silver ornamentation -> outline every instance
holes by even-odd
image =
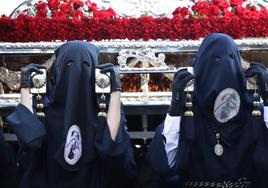
[[[165,56],[163,53],[159,53],[157,57],[155,54],[155,50],[154,50],[150,48],[141,48],[136,50],[134,49],[125,49],[120,51],[119,54],[118,58],[118,62],[120,66],[120,70],[148,70],[157,68],[157,70],[163,69],[165,70],[169,69],[165,62]]]
[[[0,94],[0,107],[16,107],[20,101],[20,94]]]
[[[46,75],[44,74],[37,74],[33,76],[32,79],[32,80],[34,87],[39,89],[39,88],[43,87],[46,83]]]
[[[126,40],[116,39],[111,40],[106,40],[96,41],[94,40],[90,42],[99,47],[101,52],[112,52],[116,53],[124,49],[137,49],[146,47],[147,48],[151,48],[157,52],[172,52],[193,51],[197,51],[198,48],[202,41],[202,39],[196,40],[180,40],[175,41],[167,40],[151,40],[147,41],[139,40],[132,40],[124,39]],[[9,42],[0,42],[0,53],[13,53],[11,54],[18,53],[46,53],[53,54],[56,49],[61,45],[67,41],[56,40],[51,42],[25,42],[27,43],[19,42],[15,43]],[[234,40],[240,50],[263,50],[268,49],[268,38],[246,38],[242,39]]]
[[[6,84],[10,89],[15,90],[19,90],[20,80],[20,71],[13,71],[8,69],[4,67],[0,67],[0,82],[2,86],[2,82]],[[4,90],[2,90],[1,92],[3,95],[4,91]]]
[[[187,181],[183,182],[184,187],[211,187],[226,188],[230,187],[231,188],[244,188],[251,187],[251,182],[247,177],[243,177],[238,179],[236,180],[238,181],[223,181],[219,182],[213,181]]]
[[[123,17],[136,17],[136,18],[140,17],[144,15],[150,15],[154,17],[172,17],[172,14],[174,10],[178,7],[189,7],[193,5],[194,3],[188,0],[181,1],[173,0],[169,0],[169,4],[168,2],[167,4],[165,0],[111,0],[110,3],[111,8],[120,16]]]
[[[134,49],[125,49],[120,51],[119,54],[118,58],[118,62],[120,66],[119,68],[120,72],[125,73],[140,73],[141,82],[141,88],[143,95],[140,100],[145,101],[143,102],[148,102],[150,96],[149,87],[150,76],[149,72],[153,71],[161,73],[161,71],[164,71],[171,70],[169,66],[166,65],[165,60],[165,56],[163,53],[159,53],[156,57],[155,50],[150,48],[141,48],[136,50]]]
[[[224,152],[223,147],[220,143],[220,134],[217,129],[215,125],[212,125],[213,128],[216,135],[215,134],[216,138],[216,142],[217,142],[215,146],[214,147],[214,153],[218,156],[222,156],[223,154],[223,150]]]
[[[97,86],[103,89],[109,86],[110,84],[110,77],[106,74],[99,74],[96,79],[96,82]]]
[[[221,144],[217,143],[214,148],[214,151],[217,156],[222,156],[223,154],[223,146]]]

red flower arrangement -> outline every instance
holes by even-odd
[[[49,0],[48,3],[41,2],[36,5],[36,16],[34,17],[22,14],[15,19],[9,18],[4,16],[0,18],[0,41],[7,42],[31,42],[61,40],[84,40],[121,39],[137,40],[164,39],[176,40],[189,39],[198,39],[212,33],[219,32],[228,34],[237,39],[245,37],[268,37],[268,10],[264,7],[258,7],[246,4],[245,0],[231,0],[229,5],[225,0],[199,1],[191,8],[177,8],[173,13],[173,18],[155,18],[148,16],[137,18],[118,18],[112,9],[104,10],[99,10],[95,4],[89,1],[71,0]],[[50,13],[51,17],[47,17]]]

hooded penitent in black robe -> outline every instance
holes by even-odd
[[[92,44],[85,42],[73,41],[64,44],[55,51],[55,58],[49,75],[47,96],[49,103],[45,111],[45,119],[41,121],[23,105],[19,104],[14,113],[10,115],[7,119],[17,136],[23,150],[34,154],[31,166],[26,174],[27,180],[24,186],[32,188],[95,188],[118,187],[123,186],[126,181],[132,176],[134,167],[132,151],[129,137],[125,129],[126,123],[123,112],[121,115],[121,121],[117,136],[115,141],[112,140],[106,120],[97,118],[98,108],[97,101],[97,97],[95,93],[95,67],[98,63],[99,49]]]
[[[176,164],[173,168],[169,168],[165,151],[162,134],[163,128],[163,124],[158,127],[156,134],[150,146],[148,158],[153,168],[159,176],[160,182],[165,186],[174,184],[174,187],[213,187],[227,185],[231,186],[229,182],[238,183],[232,186],[242,187],[261,188],[268,187],[267,181],[268,167],[268,130],[264,121],[263,113],[263,106],[259,107],[263,114],[260,116],[252,116],[253,104],[253,93],[246,89],[246,79],[242,69],[240,54],[232,38],[223,34],[211,34],[204,39],[198,51],[196,58],[191,62],[194,68],[195,80],[195,86],[193,94],[193,106],[194,118],[182,116],[180,123],[180,133],[178,146],[176,156]],[[223,148],[223,154],[219,156],[214,152],[214,148],[217,143],[216,133],[220,134],[219,142]],[[243,186],[239,184],[239,180],[244,182]]]

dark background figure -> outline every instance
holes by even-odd
[[[60,188],[86,187],[88,188],[125,187],[127,182],[131,180],[135,174],[135,163],[133,157],[133,152],[130,144],[130,140],[125,128],[126,122],[120,103],[120,93],[121,89],[119,73],[116,67],[112,64],[108,64],[98,65],[98,59],[99,51],[97,47],[90,43],[77,41],[72,41],[64,44],[55,51],[55,60],[48,74],[47,93],[43,98],[47,101],[45,111],[45,118],[38,119],[34,113],[29,95],[29,90],[33,85],[31,78],[32,73],[41,73],[39,69],[44,67],[34,64],[26,66],[22,71],[21,82],[21,102],[14,111],[7,119],[18,138],[20,144],[21,150],[33,156],[28,169],[23,178],[25,180],[22,187],[29,188],[55,187]],[[103,118],[97,117],[98,111],[97,99],[98,97],[95,92],[95,68],[97,67],[104,73],[110,73],[111,89],[111,93],[108,99],[108,106],[107,119]],[[76,138],[76,148],[74,149],[72,157],[68,157],[70,149],[68,143],[74,138],[72,134],[73,130],[77,132]]]
[[[7,143],[5,139],[3,133],[3,129],[1,125],[0,128],[0,187],[3,188],[16,188],[18,187],[19,177],[19,172],[16,161],[16,154],[14,150],[13,152],[13,147]]]
[[[267,175],[268,169],[268,123],[267,119],[268,115],[267,107],[268,91],[268,72],[264,66],[253,62],[246,71],[242,69],[240,54],[232,38],[224,34],[211,34],[204,39],[197,53],[196,57],[191,63],[194,69],[194,76],[185,69],[178,71],[175,75],[172,86],[172,99],[169,111],[164,122],[157,128],[155,136],[151,143],[148,154],[148,159],[152,168],[158,176],[159,183],[158,187],[231,187],[257,187],[264,188],[268,187]],[[190,109],[185,107],[189,99],[184,91],[187,84],[192,79],[194,79],[194,90],[192,94],[193,107],[190,107],[194,115],[193,117],[185,115],[185,111]],[[256,76],[258,88],[258,95],[247,89],[246,84],[247,78]],[[264,102],[264,106],[259,103],[259,94]],[[262,115],[259,115],[253,110],[260,110]]]

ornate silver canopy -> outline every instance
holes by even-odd
[[[150,15],[154,17],[172,17],[172,12],[178,7],[184,7],[191,8],[197,0],[168,0],[168,4],[166,0],[92,0],[90,1],[96,3],[99,9],[104,10],[111,8],[115,11],[118,16],[123,17],[132,17],[136,18],[147,15]],[[10,16],[14,18],[21,14],[25,14],[29,15],[34,16],[36,15],[36,11],[35,4],[39,2],[40,0],[27,0],[22,3],[12,12]],[[256,6],[258,10],[263,6],[268,7],[268,0],[248,0],[243,3],[243,6],[246,6],[247,4],[251,4],[251,6]],[[85,6],[78,9],[83,11],[85,15],[91,16],[88,13],[88,8],[89,7]],[[48,9],[48,18],[51,14]],[[42,0],[40,1],[47,2],[47,0]],[[80,0],[85,1],[87,0]],[[225,1],[229,2],[228,0]]]
[[[137,18],[146,15],[150,15],[156,17],[171,17],[174,10],[178,7],[190,7],[194,4],[192,0],[169,0],[168,4],[165,0],[91,0],[91,2],[95,2],[100,10],[105,10],[111,8],[116,12],[118,16],[123,17],[133,17]],[[36,11],[35,4],[41,0],[27,0],[22,3],[11,13],[10,17],[14,18],[21,14],[25,14],[29,15],[34,16],[36,15]],[[82,11],[87,15],[88,7],[85,6],[78,9]],[[48,18],[52,15],[48,10]],[[42,0],[43,2],[47,2],[47,0]],[[87,0],[80,0],[85,1]]]
[[[110,6],[117,14],[118,15],[122,17],[140,17],[144,15],[150,15],[156,17],[170,17],[172,16],[172,12],[178,7],[189,7],[193,5],[194,3],[190,0],[169,0],[167,4],[167,0],[102,0],[102,2],[106,2],[106,5],[109,1]]]

